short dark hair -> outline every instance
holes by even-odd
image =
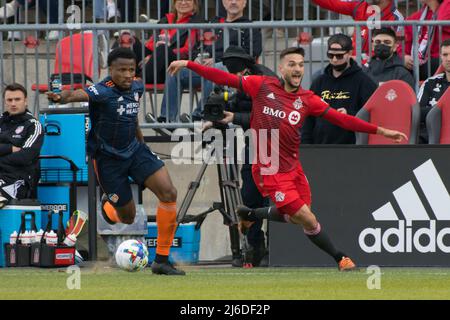
[[[441,43],[440,48],[441,49],[444,47],[450,46],[450,39],[447,39],[445,40]]]
[[[376,36],[381,34],[390,36],[390,37],[394,38],[395,41],[397,41],[397,37],[396,33],[392,28],[388,27],[384,27],[379,29],[374,29],[372,36],[372,38],[376,37]]]
[[[283,50],[280,54],[280,60],[284,58],[286,55],[293,54],[298,54],[304,57],[305,55],[305,50],[301,47],[291,47]]]
[[[330,48],[332,44],[338,44],[340,45],[342,49],[337,49],[335,50],[349,51],[353,49],[352,40],[350,37],[344,34],[340,33],[341,34],[336,34],[330,37],[328,41],[328,50],[332,49]]]
[[[116,49],[115,49],[109,53],[107,61],[108,67],[116,60],[120,58],[127,59],[133,59],[136,61],[137,59],[135,53],[129,48],[120,47]]]
[[[3,98],[5,98],[6,91],[21,91],[24,95],[25,98],[27,98],[27,91],[25,88],[25,87],[18,83],[13,83],[6,86],[3,91]]]

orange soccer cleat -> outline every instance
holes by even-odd
[[[356,266],[352,260],[348,257],[343,257],[338,264],[339,271],[351,271],[356,270]]]

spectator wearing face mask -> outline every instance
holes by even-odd
[[[354,116],[364,105],[377,88],[375,82],[366,74],[362,70],[352,58],[353,49],[352,44],[352,40],[349,36],[342,34],[337,34],[329,37],[327,55],[330,60],[323,73],[312,82],[310,90],[323,99],[332,108],[341,113]],[[308,117],[305,121],[301,132],[302,144],[354,144],[356,140],[354,132],[345,130],[327,121],[321,117]]]
[[[364,61],[369,56],[369,28],[373,22],[373,17],[379,13],[381,21],[401,21],[405,19],[396,6],[397,1],[389,0],[351,0],[353,1],[345,0],[313,0],[312,2],[324,9],[341,14],[351,16],[356,21],[367,21],[367,26],[361,27],[360,33],[354,32],[353,37],[354,57],[356,54],[356,37],[361,37],[362,57]],[[402,32],[402,27],[400,26],[396,27],[396,32]]]
[[[363,71],[367,73],[371,77],[373,81],[379,85],[390,80],[401,80],[409,84],[414,89],[414,78],[404,65],[403,61],[397,54],[398,44],[396,34],[394,30],[390,28],[380,28],[373,31],[372,45],[373,43],[373,55],[371,60],[363,67]]]

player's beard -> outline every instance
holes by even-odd
[[[299,75],[300,77],[298,84],[299,85],[296,85],[293,83],[292,76],[287,77],[286,81],[292,89],[298,90],[300,88],[302,79],[303,77],[303,75]]]

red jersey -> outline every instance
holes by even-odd
[[[261,174],[275,174],[279,172],[288,172],[296,168],[299,163],[300,129],[308,115],[319,116],[347,130],[376,134],[377,126],[368,123],[355,117],[339,113],[311,91],[304,90],[300,88],[295,92],[291,93],[285,91],[284,86],[279,78],[264,76],[249,76],[239,77],[221,70],[200,65],[189,60],[187,67],[203,77],[220,85],[225,85],[240,89],[252,97],[251,127],[254,131],[254,146],[259,150],[254,150],[256,154],[256,165],[267,169]]]
[[[430,45],[430,54],[432,58],[439,58],[440,50],[440,30],[438,26],[431,28],[425,25],[420,27],[419,28],[418,40],[419,46],[419,50],[427,50]],[[413,21],[417,20],[421,21],[446,20],[450,20],[450,0],[445,0],[439,6],[435,13],[425,7],[409,16],[406,20]],[[413,33],[411,26],[405,26],[405,51],[406,55],[411,55],[412,51]],[[442,26],[442,41],[450,38],[450,26]],[[430,42],[423,47],[424,41]],[[430,30],[432,30],[433,35],[431,40]]]
[[[242,78],[242,89],[252,97],[251,127],[257,133],[254,142],[254,152],[257,156],[256,163],[260,166],[272,169],[276,172],[288,172],[295,168],[299,163],[300,129],[308,115],[318,116],[323,115],[328,108],[328,104],[318,97],[313,92],[301,89],[294,93],[287,92],[278,78],[263,76],[247,76]]]

